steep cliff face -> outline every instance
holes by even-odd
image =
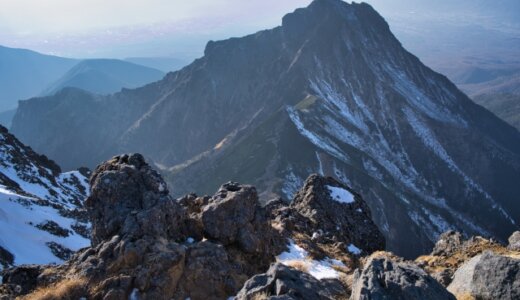
[[[368,4],[350,4],[334,0],[317,0],[305,7],[283,17],[282,26],[244,37],[208,43],[204,56],[178,72],[168,74],[163,80],[135,90],[128,90],[106,97],[93,96],[77,90],[67,90],[54,96],[21,102],[11,129],[24,141],[68,168],[86,164],[91,166],[111,155],[124,151],[141,152],[162,167],[175,195],[193,191],[209,193],[228,180],[253,183],[262,191],[261,198],[266,200],[279,193],[289,200],[310,172],[333,176],[357,189],[370,205],[375,220],[387,238],[388,248],[403,255],[411,256],[428,249],[440,234],[449,229],[456,229],[468,234],[494,235],[504,240],[520,220],[520,207],[516,204],[520,188],[514,181],[520,174],[520,133],[484,109],[474,104],[445,77],[432,71],[404,49],[390,31],[385,21]],[[410,238],[417,242],[415,248],[407,245]]]

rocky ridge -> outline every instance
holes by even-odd
[[[385,240],[370,218],[371,213],[363,199],[348,187],[331,178],[311,175],[289,205],[277,198],[261,207],[255,187],[231,182],[222,185],[213,196],[199,196],[191,194],[175,199],[171,197],[163,179],[138,153],[115,157],[97,167],[90,178],[91,192],[86,202],[89,218],[92,223],[91,247],[80,250],[62,265],[29,265],[3,270],[3,283],[0,287],[0,299],[19,297],[23,299],[141,299],[349,299],[387,299],[398,297],[405,299],[455,299],[449,291],[460,292],[460,288],[451,288],[463,266],[485,250],[494,251],[494,255],[511,259],[500,265],[507,266],[509,276],[517,276],[518,252],[482,238],[463,239],[459,233],[444,234],[430,256],[408,261],[384,251]],[[440,268],[449,269],[454,276],[453,282],[441,282],[435,272]],[[501,280],[502,295],[514,296],[515,281]],[[473,271],[487,278],[493,272],[492,265]],[[481,282],[457,284],[457,286],[480,286]],[[480,290],[472,288],[466,292],[479,296]],[[383,278],[385,283],[381,285],[376,278]],[[448,263],[455,258],[456,264]]]

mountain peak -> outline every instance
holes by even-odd
[[[340,0],[315,0],[308,7],[296,9],[295,11],[284,16],[282,20],[282,27],[283,33],[286,39],[291,40],[299,44],[311,39],[314,37],[319,39],[326,38],[328,42],[333,41],[340,37],[352,40],[363,40],[369,35],[382,39],[386,39],[390,38],[397,41],[393,36],[386,21],[369,4],[363,3],[359,4],[355,3],[350,4]]]

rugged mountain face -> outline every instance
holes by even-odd
[[[66,87],[73,87],[78,88],[95,93],[105,94],[117,92],[124,88],[135,88],[161,79],[165,73],[155,69],[116,59],[89,59],[82,61],[76,65],[55,82],[47,87],[42,93],[44,95],[51,95]]]
[[[445,77],[432,71],[404,49],[391,33],[385,21],[368,4],[349,4],[335,0],[315,0],[308,8],[299,9],[283,18],[282,26],[244,37],[208,43],[204,56],[178,72],[168,74],[163,80],[141,88],[101,97],[70,89],[49,97],[21,102],[11,129],[23,140],[69,169],[85,164],[91,166],[106,157],[124,151],[141,152],[161,166],[175,195],[193,191],[210,193],[227,180],[253,183],[262,191],[261,198],[267,200],[279,193],[290,200],[308,174],[314,172],[332,176],[359,191],[370,205],[374,219],[387,237],[387,248],[405,256],[412,256],[429,248],[440,234],[449,229],[456,229],[468,234],[494,235],[503,240],[519,225],[520,211],[517,200],[520,188],[514,181],[520,174],[520,133],[481,107],[474,104]],[[414,247],[407,245],[410,240],[416,241]]]
[[[88,193],[87,174],[85,170],[62,173],[57,165],[46,157],[35,153],[32,149],[22,144],[4,128],[0,126],[0,268],[15,265],[31,263],[58,263],[69,258],[73,251],[89,245],[89,225],[85,213],[82,209],[82,202]]]

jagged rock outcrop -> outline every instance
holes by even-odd
[[[447,289],[461,299],[480,299],[484,300],[503,299],[520,299],[520,254],[513,257],[502,255],[497,255],[490,251],[484,253],[476,256],[469,260],[456,271],[454,275],[453,280]]]
[[[97,167],[90,180],[91,192],[86,204],[92,227],[92,246],[79,252],[63,265],[33,268],[23,281],[32,284],[28,287],[16,288],[20,280],[11,280],[9,275],[4,281],[15,293],[24,294],[37,287],[59,290],[73,278],[79,278],[85,282],[81,294],[90,299],[125,299],[132,295],[141,299],[223,299],[236,294],[246,280],[255,274],[265,271],[285,246],[281,236],[270,226],[265,209],[260,206],[255,188],[235,183],[224,184],[213,197],[198,197],[192,194],[177,200],[168,195],[166,185],[160,175],[148,165],[140,154],[130,154],[115,157]],[[14,269],[15,274],[23,269]],[[208,287],[201,289],[201,283]]]
[[[299,232],[309,232],[316,242],[327,243],[342,243],[346,246],[354,245],[366,254],[385,249],[385,239],[372,220],[370,209],[360,195],[331,177],[323,177],[315,174],[310,176],[305,182],[303,188],[297,192],[290,206],[296,213],[304,219],[304,223],[294,222],[295,230]]]
[[[182,228],[182,222],[185,218],[178,203],[169,197],[166,184],[158,173],[145,163],[144,158],[139,154],[116,156],[115,158],[97,167],[90,180],[91,190],[91,196],[86,200],[85,205],[88,209],[92,225],[92,241],[94,246],[108,239],[117,234],[125,238],[129,235],[133,235],[138,238],[145,235],[154,236],[160,236],[173,239],[182,239],[185,232]]]
[[[440,299],[455,300],[455,297],[447,291],[443,286],[414,263],[405,261],[386,253],[377,252],[368,258],[362,270],[357,270],[354,276],[352,288],[351,300],[370,299],[401,299],[405,300],[420,299],[429,299],[433,300]]]
[[[336,282],[332,282],[320,281],[310,275],[295,269],[278,263],[272,265],[266,273],[256,275],[247,281],[234,299],[238,300],[271,299],[299,299],[303,300],[326,299],[336,299],[342,295],[345,296],[345,290],[341,285]]]
[[[343,262],[348,270],[353,271],[357,265],[358,259],[375,251],[385,249],[385,239],[371,218],[370,209],[364,200],[349,188],[331,177],[323,177],[313,173],[305,182],[289,205],[278,199],[267,203],[266,208],[270,213],[275,227],[279,228],[284,236],[290,239],[310,253],[311,257],[320,260],[334,257]]]
[[[238,299],[347,299],[456,299],[445,287],[458,296],[468,295],[480,299],[514,299],[519,289],[520,253],[481,237],[464,238],[462,234],[452,231],[442,234],[430,255],[421,257],[414,262],[378,250],[384,249],[385,240],[371,219],[371,211],[361,197],[350,188],[329,177],[311,175],[289,205],[278,198],[261,207],[255,187],[232,182],[226,183],[212,196],[187,195],[178,199],[171,198],[163,178],[148,165],[140,153],[117,156],[97,167],[90,178],[91,190],[85,205],[92,225],[92,246],[75,253],[64,265],[27,265],[2,271],[3,283],[0,287],[0,300],[27,295],[35,298],[56,299],[185,299],[226,299],[234,295]],[[39,225],[65,235],[57,224],[47,222]],[[516,241],[513,233],[510,244]]]

